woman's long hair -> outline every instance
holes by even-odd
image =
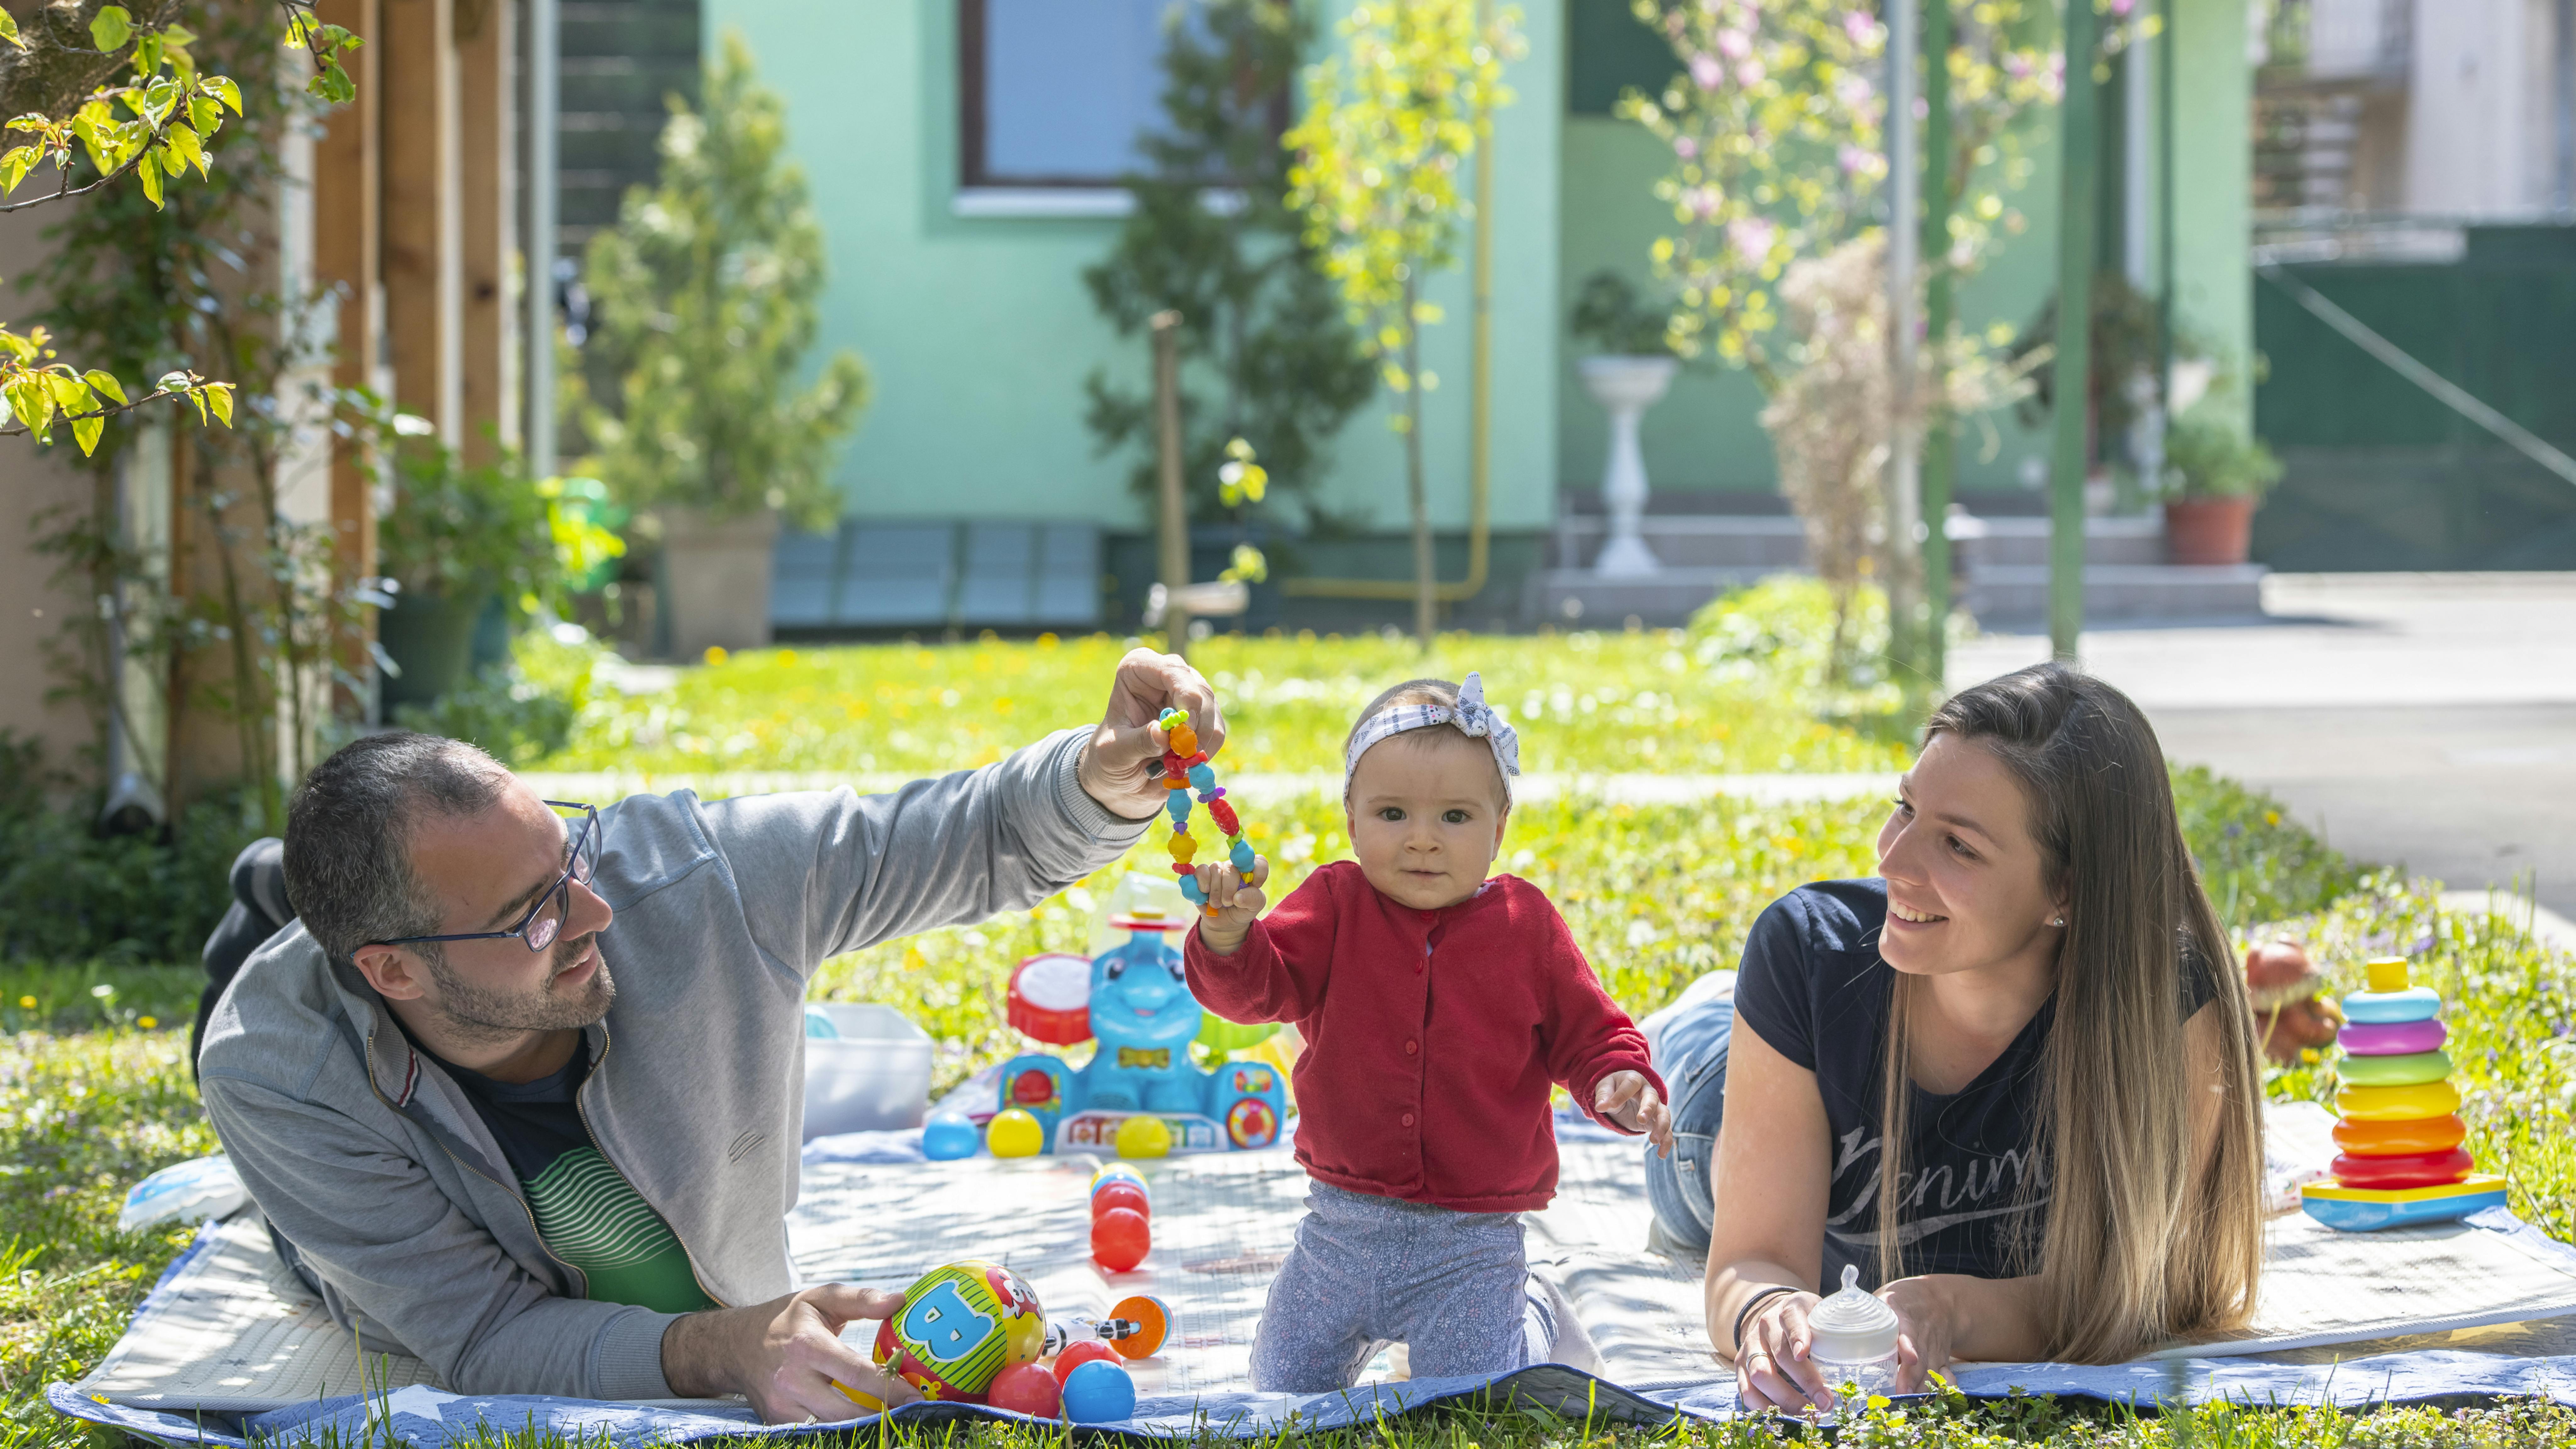
[[[1965,690],[1937,709],[1926,727],[1990,749],[2021,784],[2049,890],[2067,903],[2035,1140],[2048,1144],[2048,1172],[2024,1174],[2024,1193],[2047,1198],[2036,1242],[2020,1243],[2018,1272],[2037,1276],[2037,1320],[2053,1358],[2116,1363],[2172,1338],[2231,1331],[2251,1318],[2263,1250],[2260,1085],[2253,1020],[2228,936],[2210,905],[2180,830],[2162,751],[2143,714],[2119,690],[2058,663],[2032,667]],[[1889,1281],[1905,1273],[1897,1230],[1909,1139],[1908,1000],[1917,983],[1898,974],[1883,1065],[1882,1162],[1878,1207],[1881,1276]],[[2186,970],[2205,976],[2221,1030],[2219,1130],[2207,1168],[2194,1160],[2191,1065],[2183,1019]]]

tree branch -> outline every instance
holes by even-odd
[[[105,419],[138,409],[154,402],[169,399],[186,399],[190,390],[186,388],[163,388],[130,402],[76,414],[67,412],[57,413],[44,430],[49,434],[54,424],[64,424],[93,419]],[[26,436],[32,430],[22,422],[12,421],[0,428],[0,438]]]

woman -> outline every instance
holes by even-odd
[[[2051,663],[1969,688],[1938,709],[1878,842],[1881,878],[1809,884],[1770,906],[1753,929],[1730,1001],[1715,992],[1647,1026],[1672,1092],[1678,1151],[1646,1166],[1661,1241],[1704,1251],[1707,1327],[1748,1408],[1830,1406],[1831,1391],[1809,1357],[1808,1316],[1848,1263],[1899,1315],[1901,1391],[1955,1360],[2117,1362],[2167,1339],[2237,1328],[2250,1316],[2262,1251],[2259,1089],[2251,1014],[2179,828],[2161,752],[2143,715],[2115,688]]]

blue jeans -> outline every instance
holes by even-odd
[[[1661,1240],[1673,1246],[1704,1255],[1710,1243],[1713,1217],[1713,1148],[1722,1120],[1726,1070],[1734,1010],[1731,991],[1688,1002],[1654,1025],[1654,1062],[1669,1091],[1675,1147],[1669,1157],[1658,1155],[1650,1145],[1644,1150],[1647,1194]]]

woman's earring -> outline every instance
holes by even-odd
[[[2064,915],[2060,915],[2052,920],[2051,925],[2058,928],[2064,927],[2066,923]]]

